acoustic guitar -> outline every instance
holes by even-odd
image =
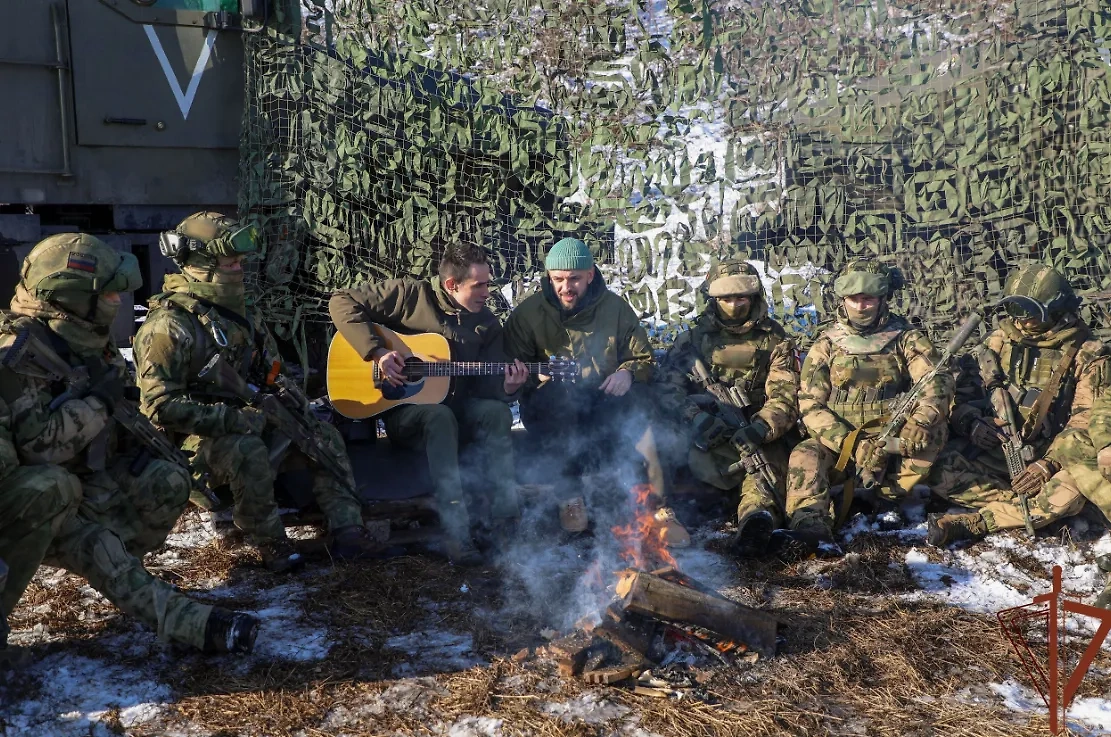
[[[400,404],[437,404],[443,402],[449,391],[451,378],[459,376],[504,376],[506,363],[455,361],[451,359],[449,342],[442,335],[431,333],[402,335],[374,323],[373,328],[383,340],[385,348],[399,353],[405,358],[404,383],[400,386],[392,386],[382,375],[376,362],[364,360],[338,332],[332,340],[328,352],[326,379],[330,402],[340,414],[353,419],[371,418]],[[579,375],[578,362],[565,358],[551,357],[548,362],[525,363],[531,375],[547,375],[554,381],[576,381]]]

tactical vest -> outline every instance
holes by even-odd
[[[868,335],[856,335],[839,324],[825,333],[831,344],[829,367],[831,390],[826,406],[857,429],[869,423],[878,423],[890,412],[897,400],[911,385],[908,368],[904,357],[898,352],[898,338],[909,328],[902,320],[892,319],[884,329]]]
[[[1027,421],[1040,394],[1048,388],[1055,368],[1064,360],[1074,341],[1065,341],[1061,345],[1052,347],[1029,346],[1008,340],[1003,345],[998,358],[1000,367],[1007,376],[1007,387],[1021,415],[1023,423]],[[1068,419],[1067,414],[1072,403],[1072,397],[1075,389],[1074,372],[1070,369],[1064,376],[1045,422],[1036,438],[1030,438],[1034,442],[1048,440],[1060,430]]]
[[[783,338],[771,332],[755,329],[743,334],[737,334],[724,330],[703,330],[695,328],[698,334],[693,343],[715,379],[721,383],[739,388],[749,397],[752,411],[758,411],[766,402],[766,382],[769,371],[772,352]]]
[[[223,391],[213,383],[199,379],[198,375],[206,363],[218,352],[229,365],[239,368],[240,375],[247,377],[253,367],[257,365],[263,350],[259,344],[260,338],[248,316],[242,323],[227,317],[216,307],[183,293],[172,292],[158,295],[152,299],[160,308],[188,312],[194,340],[187,389],[189,394],[203,401],[227,403],[236,406],[242,406],[242,401],[229,392]]]

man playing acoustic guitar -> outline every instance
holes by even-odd
[[[526,366],[518,361],[506,365],[503,376],[457,378],[444,404],[396,406],[383,416],[388,437],[396,446],[422,448],[426,451],[446,541],[445,549],[452,562],[463,565],[478,565],[482,558],[472,542],[470,517],[463,493],[458,460],[459,437],[473,438],[484,452],[490,495],[490,521],[496,543],[505,544],[516,530],[519,513],[510,431],[513,419],[508,404],[515,400],[529,374]],[[388,350],[373,324],[404,333],[434,332],[443,335],[449,342],[453,361],[505,363],[501,323],[486,305],[490,290],[491,271],[485,250],[475,245],[448,245],[438,269],[439,276],[429,281],[406,278],[390,279],[336,292],[329,302],[329,313],[341,335],[365,361],[375,361],[384,380],[397,387],[404,381],[405,360],[397,350]]]

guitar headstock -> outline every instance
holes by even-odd
[[[580,368],[578,362],[566,356],[559,357],[555,356],[550,356],[548,361],[547,372],[551,379],[557,382],[568,381],[575,384],[580,375]]]

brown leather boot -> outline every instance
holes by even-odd
[[[973,541],[978,540],[987,535],[988,531],[985,521],[980,513],[947,514],[932,513],[928,515],[926,540],[928,544],[937,547],[943,547],[959,541]]]
[[[266,569],[275,573],[282,573],[289,572],[303,565],[306,561],[287,537],[264,540],[257,543],[257,548],[262,558],[263,564]]]

